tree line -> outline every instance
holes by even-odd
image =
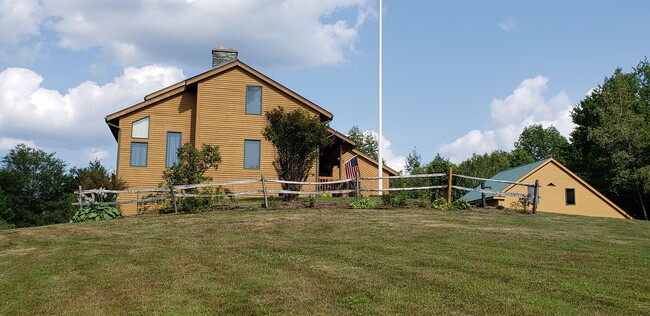
[[[638,219],[648,219],[648,206],[650,202],[650,65],[646,57],[628,72],[618,68],[582,100],[578,103],[571,113],[572,120],[576,126],[567,140],[553,126],[545,128],[541,125],[533,125],[525,128],[514,145],[515,149],[509,152],[499,150],[481,155],[476,154],[457,165],[438,155],[429,163],[423,164],[415,147],[407,158],[406,172],[418,174],[447,172],[450,167],[458,173],[480,177],[489,178],[501,171],[550,157],[554,157],[634,217]],[[376,141],[369,140],[369,135],[361,134],[357,128],[350,131],[349,136],[358,143],[360,148],[377,154]]]

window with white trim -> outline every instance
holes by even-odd
[[[149,134],[149,117],[145,117],[145,118],[133,122],[132,127],[132,138],[148,138]]]

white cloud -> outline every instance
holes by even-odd
[[[40,26],[44,21],[41,8],[37,0],[0,0],[0,60],[10,60],[24,63],[34,58],[40,46],[40,42],[32,40],[40,34]]]
[[[107,150],[100,148],[87,148],[86,151],[87,155],[86,156],[87,161],[89,161],[100,160],[100,161],[109,156],[109,152]]]
[[[487,153],[497,149],[512,150],[515,142],[525,127],[535,124],[540,124],[545,127],[555,126],[563,136],[567,137],[574,128],[570,115],[573,105],[565,92],[561,91],[556,95],[547,100],[544,95],[548,87],[548,78],[541,75],[525,80],[504,100],[494,99],[490,106],[490,124],[491,128],[483,131],[473,130],[451,143],[440,146],[438,150],[441,154],[449,157],[452,162],[457,163],[469,158],[473,153],[480,154]]]
[[[246,60],[256,65],[296,67],[310,67],[339,64],[345,61],[348,54],[355,53],[355,45],[359,39],[359,29],[369,17],[376,15],[372,0],[292,0],[195,0],[142,0],[111,2],[68,0],[0,0],[0,48],[0,56],[5,55],[15,58],[37,46],[31,42],[42,40],[44,36],[49,36],[48,41],[56,41],[60,47],[75,51],[95,50],[99,52],[98,62],[124,66],[145,64],[154,58],[159,62],[177,65],[184,68],[205,69],[209,49],[221,45],[238,49]]]
[[[389,140],[382,135],[382,158],[386,163],[386,165],[395,170],[399,172],[405,169],[406,163],[406,157],[397,154],[390,148],[392,144]],[[367,130],[362,132],[363,135],[371,135],[375,140],[379,140],[378,133],[374,131]]]
[[[0,140],[0,152],[8,151],[9,150],[15,148],[16,145],[20,144],[24,144],[29,147],[36,148],[38,148],[37,147],[33,141],[29,141],[21,139],[18,139],[6,137],[1,137]]]
[[[513,19],[510,18],[506,20],[498,23],[497,22],[497,26],[502,30],[508,32],[516,29],[516,27]]]
[[[100,86],[93,82],[86,82],[68,90],[64,95],[56,90],[51,90],[42,86],[43,77],[31,70],[23,68],[8,68],[0,73],[0,135],[4,135],[0,142],[0,149],[12,148],[17,142],[25,142],[31,145],[37,144],[45,148],[53,148],[79,151],[78,157],[90,158],[86,162],[96,157],[102,159],[108,154],[105,148],[115,147],[103,118],[108,114],[142,101],[142,96],[182,80],[185,76],[179,68],[154,65],[138,68],[128,68],[111,82]]]

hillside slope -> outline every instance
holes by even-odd
[[[83,224],[68,224],[0,231],[0,314],[225,314],[432,314],[451,313],[474,314],[650,314],[650,226],[648,222],[579,217],[549,214],[527,215],[472,211],[458,212],[410,209],[406,210],[309,210],[236,212],[230,211],[190,215],[151,216]]]

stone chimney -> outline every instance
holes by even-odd
[[[212,49],[212,69],[223,65],[235,60],[237,60],[238,56],[238,51],[234,49],[228,48],[223,47],[225,46],[220,46],[217,48]]]

